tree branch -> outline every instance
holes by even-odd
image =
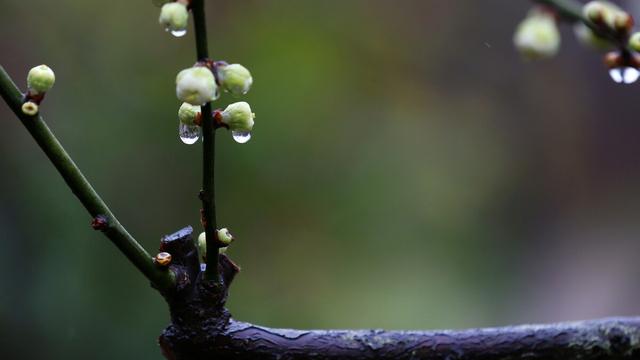
[[[30,116],[23,113],[21,109],[23,102],[23,95],[11,79],[2,66],[0,66],[0,95],[20,120],[59,172],[71,190],[94,219],[94,227],[102,231],[135,266],[157,287],[161,290],[170,288],[174,282],[172,272],[155,267],[152,258],[147,252],[125,229],[94,189],[48,127],[40,115]]]
[[[207,259],[206,278],[218,282],[217,264],[218,262],[218,249],[219,245],[216,232],[217,225],[215,203],[215,127],[213,121],[211,102],[207,102],[201,109],[202,115],[203,151],[203,186],[201,194],[203,223],[207,241]],[[207,61],[209,56],[208,51],[206,27],[206,20],[204,10],[204,0],[194,0],[190,3],[193,16],[197,55],[198,61]]]
[[[640,317],[627,318],[611,318],[598,320],[544,325],[530,325],[463,330],[419,331],[348,330],[315,330],[307,331],[283,329],[273,329],[230,320],[226,330],[204,343],[191,343],[187,346],[181,347],[171,342],[175,328],[166,329],[160,342],[164,350],[171,343],[177,351],[170,354],[171,359],[279,359],[283,360],[306,359],[455,359],[475,360],[516,359],[572,360],[635,359],[640,358]]]
[[[575,0],[531,0],[535,3],[546,6],[553,9],[564,19],[570,22],[581,22],[602,38],[606,39],[619,49],[628,52],[629,50],[626,39],[626,37],[621,37],[620,34],[605,26],[600,26],[594,23],[585,17],[582,10],[584,4]]]

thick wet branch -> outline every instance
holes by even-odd
[[[640,317],[629,318],[613,318],[589,321],[543,325],[531,325],[497,328],[435,331],[325,330],[304,331],[266,328],[232,320],[225,331],[210,338],[208,342],[191,344],[187,347],[179,347],[186,353],[172,353],[174,359],[386,359],[438,359],[447,360],[460,359],[471,360],[526,359],[564,360],[579,359],[585,360],[622,359],[640,359]],[[170,342],[172,329],[168,328],[161,339],[164,349]]]
[[[135,266],[159,289],[167,289],[173,285],[173,278],[170,272],[157,268],[154,264],[152,258],[147,252],[125,229],[94,189],[48,127],[41,116],[29,116],[24,114],[21,109],[23,102],[23,95],[11,79],[2,66],[0,66],[0,95],[20,120],[62,176],[66,183],[94,219],[94,227],[102,231]]]

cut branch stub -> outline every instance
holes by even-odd
[[[198,275],[199,271],[199,262],[196,248],[193,237],[193,229],[190,225],[176,232],[162,237],[160,243],[159,251],[171,254],[171,263],[170,270],[175,273],[176,281],[176,286],[175,291],[180,292],[188,288],[194,282]],[[173,291],[168,291],[164,297],[172,296]]]

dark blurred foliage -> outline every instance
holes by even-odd
[[[428,328],[489,326],[639,313],[638,216],[640,209],[640,134],[638,86],[618,86],[607,78],[598,55],[575,44],[570,27],[563,27],[563,48],[557,60],[525,64],[511,47],[512,30],[529,8],[528,1],[383,1],[209,0],[209,41],[213,57],[247,65],[256,81],[247,99],[258,115],[252,141],[245,145],[235,144],[224,130],[217,137],[217,180],[219,224],[229,227],[237,238],[229,253],[243,268],[234,285],[228,306],[237,318],[271,326],[310,328],[349,327]],[[155,251],[160,236],[198,221],[201,147],[181,145],[177,137],[175,74],[195,61],[193,34],[175,40],[156,24],[159,10],[146,1],[3,1],[0,17],[0,61],[23,88],[28,68],[45,62],[56,71],[57,82],[41,109],[51,127],[121,220],[149,251]],[[160,359],[155,340],[169,319],[165,303],[107,239],[90,229],[87,214],[7,107],[0,105],[0,119],[0,344],[5,358]],[[222,97],[220,107],[234,99]]]

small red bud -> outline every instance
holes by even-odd
[[[98,215],[93,219],[91,223],[91,227],[95,230],[98,230],[103,231],[107,228],[108,224],[108,220],[106,216],[102,215]]]
[[[605,64],[608,68],[612,68],[624,66],[624,58],[621,53],[617,51],[613,51],[606,54],[604,58],[604,62]]]

